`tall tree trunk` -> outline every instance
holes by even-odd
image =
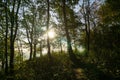
[[[49,59],[51,60],[52,57],[51,56],[50,43],[49,36],[48,36],[49,24],[49,16],[50,18],[49,13],[49,6],[50,8],[49,4],[49,0],[47,0],[47,6],[48,4],[47,9],[47,42],[48,54]]]
[[[29,60],[32,60],[33,50],[32,48],[34,47],[32,45],[33,44],[32,32],[33,32],[33,28],[31,32],[30,31],[28,31],[28,29],[26,27],[27,39],[28,39],[29,45],[30,46],[30,56],[29,56]],[[29,35],[29,34],[31,34]],[[26,21],[25,21],[26,22]],[[27,23],[26,24],[27,24]],[[30,33],[29,32],[30,32]]]
[[[10,42],[10,75],[13,76],[14,74],[14,42],[12,42],[14,41]]]
[[[29,60],[31,60],[33,56],[33,28],[32,26],[32,30],[30,34],[30,40],[31,38],[30,47],[30,56]]]
[[[10,76],[13,76],[14,74],[14,46],[13,33],[14,29],[13,31],[14,25],[15,20],[14,22],[15,18],[14,12],[15,8],[14,10],[15,6],[15,0],[13,2],[13,8],[11,14],[11,27],[10,32],[11,30],[10,37],[10,64],[9,62],[10,66]],[[12,77],[11,79],[13,79]]]
[[[60,44],[61,54],[63,52],[62,45],[62,39],[60,37]]]
[[[20,53],[21,59],[21,64],[23,61],[23,51],[22,47],[23,49],[22,44],[20,39],[20,49],[21,55]]]
[[[30,49],[30,53],[29,60],[32,60],[33,52],[33,44],[32,46],[33,42],[33,35],[32,37],[33,33],[32,35],[33,30],[33,28],[31,32],[29,31],[28,30],[26,27],[27,38],[29,43]],[[29,37],[29,32],[30,32],[30,36]]]
[[[90,48],[90,18],[89,20],[90,15],[89,4],[90,6],[89,0],[87,0],[87,8],[85,8],[85,2],[86,4],[85,0],[83,0],[83,4],[84,10],[83,8],[84,13],[84,17],[85,25],[86,39],[84,40],[86,40],[86,44],[87,50],[86,56],[88,56]]]
[[[36,40],[37,42],[36,38],[37,38],[36,34],[37,36],[36,31],[36,22],[35,24],[36,18],[36,9],[35,11],[36,7],[34,10],[33,21],[34,33],[34,39],[33,37],[34,41],[34,51],[33,58],[36,58],[36,45],[37,43]]]
[[[34,44],[34,53],[33,58],[36,58],[36,41]]]
[[[6,19],[6,25],[5,38],[5,73],[7,77],[8,73],[8,40],[7,42],[8,38],[7,40],[8,34],[8,18],[7,5],[7,0],[6,0],[5,7]]]
[[[33,33],[33,26],[31,31],[28,27],[29,25],[28,26],[26,19],[25,21],[25,17],[24,6],[23,9],[23,13],[24,21],[27,27],[25,28],[26,30],[27,39],[29,44],[30,49],[29,60],[32,60],[33,52],[32,47],[33,49],[32,43],[33,45],[33,35],[32,37]]]
[[[32,60],[33,51],[32,47],[33,49],[32,43],[30,43],[30,55],[29,60]]]
[[[19,63],[22,63],[23,61],[23,53],[21,40],[18,40],[17,43],[18,47],[17,45],[20,57],[20,59]]]
[[[90,45],[90,4],[89,0],[87,2],[88,6],[87,11],[87,18],[88,30],[88,53],[89,55]]]
[[[4,55],[3,54],[2,60],[2,64],[1,69],[4,70],[4,66],[6,66],[5,63]],[[5,74],[7,77],[6,71]]]
[[[63,4],[63,13],[64,23],[66,35],[67,41],[67,47],[68,51],[71,61],[76,62],[77,60],[77,59],[74,53],[73,52],[72,48],[71,41],[68,29],[67,21],[66,16],[66,0],[62,0]]]
[[[14,78],[14,47],[15,39],[17,34],[18,26],[18,14],[21,0],[19,0],[17,4],[17,8],[15,12],[15,10],[16,0],[13,0],[13,6],[12,11],[10,17],[11,15],[11,25],[10,32],[11,30],[10,37],[10,64],[9,62],[10,66],[10,76],[11,76],[10,80],[14,80],[13,76]]]
[[[43,56],[42,51],[42,41],[40,41],[40,57],[42,57]]]

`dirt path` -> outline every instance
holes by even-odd
[[[73,69],[73,70],[75,74],[76,80],[87,80],[87,79],[84,73],[83,74],[83,69],[79,68],[77,68]]]

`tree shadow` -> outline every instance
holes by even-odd
[[[110,73],[106,73],[104,72],[95,65],[95,64],[83,62],[79,62],[79,63],[73,65],[74,69],[79,69],[77,68],[82,69],[82,74],[84,74],[84,79],[77,79],[80,80],[120,80],[120,78],[114,78]],[[81,75],[76,75],[80,77],[80,76],[83,77]]]

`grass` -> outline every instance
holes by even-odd
[[[19,65],[21,66],[18,68],[16,68],[16,73],[15,80],[73,80],[75,77],[74,72],[73,74],[72,63],[69,59],[67,55],[68,54],[54,54],[56,53],[52,54],[52,62],[50,62],[47,56],[48,55],[42,56],[44,57],[37,58],[31,61],[27,61]]]

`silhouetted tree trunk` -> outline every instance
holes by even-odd
[[[36,56],[36,47],[37,41],[36,43],[37,39],[36,41],[37,37],[36,34],[37,36],[36,31],[36,21],[35,23],[36,19],[36,8],[34,6],[33,18],[33,22],[34,32],[33,30],[34,34],[33,33],[34,37],[33,40],[34,38],[34,44],[33,42],[34,46],[34,51],[33,58],[37,57]]]
[[[40,41],[40,57],[42,57],[43,56],[42,51],[42,41]]]
[[[30,30],[26,28],[27,39],[30,47],[30,53],[29,60],[32,60],[33,52],[33,44],[32,46],[33,42],[33,33],[32,35],[33,31],[33,26],[31,32]],[[25,21],[25,22],[28,27],[26,20]],[[24,12],[23,11],[23,13],[24,13]]]
[[[32,60],[33,51],[32,48],[32,44],[30,42],[30,55],[29,60]]]
[[[75,61],[76,63],[77,59],[74,53],[73,52],[72,48],[71,41],[68,29],[67,21],[66,14],[66,0],[62,0],[63,6],[63,13],[64,23],[66,35],[67,41],[67,47],[70,58],[74,63]]]
[[[33,52],[33,26],[31,32],[30,30],[26,28],[27,37],[30,48],[30,53],[29,60],[32,60]],[[25,22],[28,27],[26,20]]]
[[[14,38],[13,33],[14,29],[13,31],[15,20],[14,22],[15,18],[14,10],[15,6],[15,0],[13,0],[13,6],[12,11],[10,15],[11,21],[11,25],[10,32],[11,30],[10,37],[10,64],[9,62],[10,66],[10,75],[13,76],[14,72],[14,43],[13,36]]]
[[[18,46],[19,56],[20,54],[20,59],[19,63],[22,63],[23,61],[23,55],[22,44],[20,39],[17,40],[17,46],[18,44],[17,48]]]
[[[31,60],[33,55],[33,26],[32,28],[32,32],[31,30],[30,36],[31,42],[29,42],[30,46],[30,55],[29,60]]]
[[[11,80],[15,79],[13,78],[14,74],[14,47],[15,39],[17,34],[18,26],[18,14],[21,0],[19,0],[16,4],[16,0],[13,0],[13,5],[12,12],[10,14],[11,21],[10,19],[11,23],[11,25],[10,32],[11,30],[10,35],[10,64],[9,62],[10,66],[10,75],[12,76]],[[17,3],[17,8],[15,12],[15,6]]]
[[[89,0],[87,0],[87,2],[84,0],[83,1],[83,12],[84,10],[83,14],[84,12],[83,16],[84,14],[85,27],[86,34],[86,38],[85,41],[86,39],[86,44],[87,50],[86,57],[89,53],[90,47],[90,17],[89,19],[90,15],[90,7],[89,9],[90,5]],[[87,4],[87,5],[84,4],[88,3]],[[87,7],[88,8],[85,7],[86,5]]]
[[[6,19],[6,25],[5,38],[5,71],[6,77],[8,74],[8,40],[7,42],[8,38],[7,40],[8,36],[8,15],[7,6],[8,8],[7,4],[7,0],[6,0],[5,5],[5,9],[6,17],[5,15]]]
[[[4,55],[2,58],[2,64],[1,69],[4,70],[5,62]],[[5,75],[8,75],[6,73],[5,71]]]
[[[36,43],[34,43],[34,53],[33,58],[36,58]]]
[[[89,55],[90,47],[90,4],[89,0],[87,2],[88,6],[87,11],[87,18],[88,30],[88,44],[87,42],[88,46],[88,53]]]
[[[62,45],[62,39],[60,39],[60,44],[61,54],[63,52]]]
[[[31,29],[29,26],[29,24],[28,24],[26,19],[25,16],[24,7],[23,10],[23,15],[25,24],[26,28],[25,26],[27,38],[29,44],[30,50],[29,60],[32,60],[33,54],[33,25]]]
[[[47,42],[48,54],[49,59],[51,60],[52,57],[51,56],[50,43],[49,36],[48,36],[49,24],[49,16],[50,18],[49,13],[49,6],[50,8],[49,4],[49,0],[47,0]]]

